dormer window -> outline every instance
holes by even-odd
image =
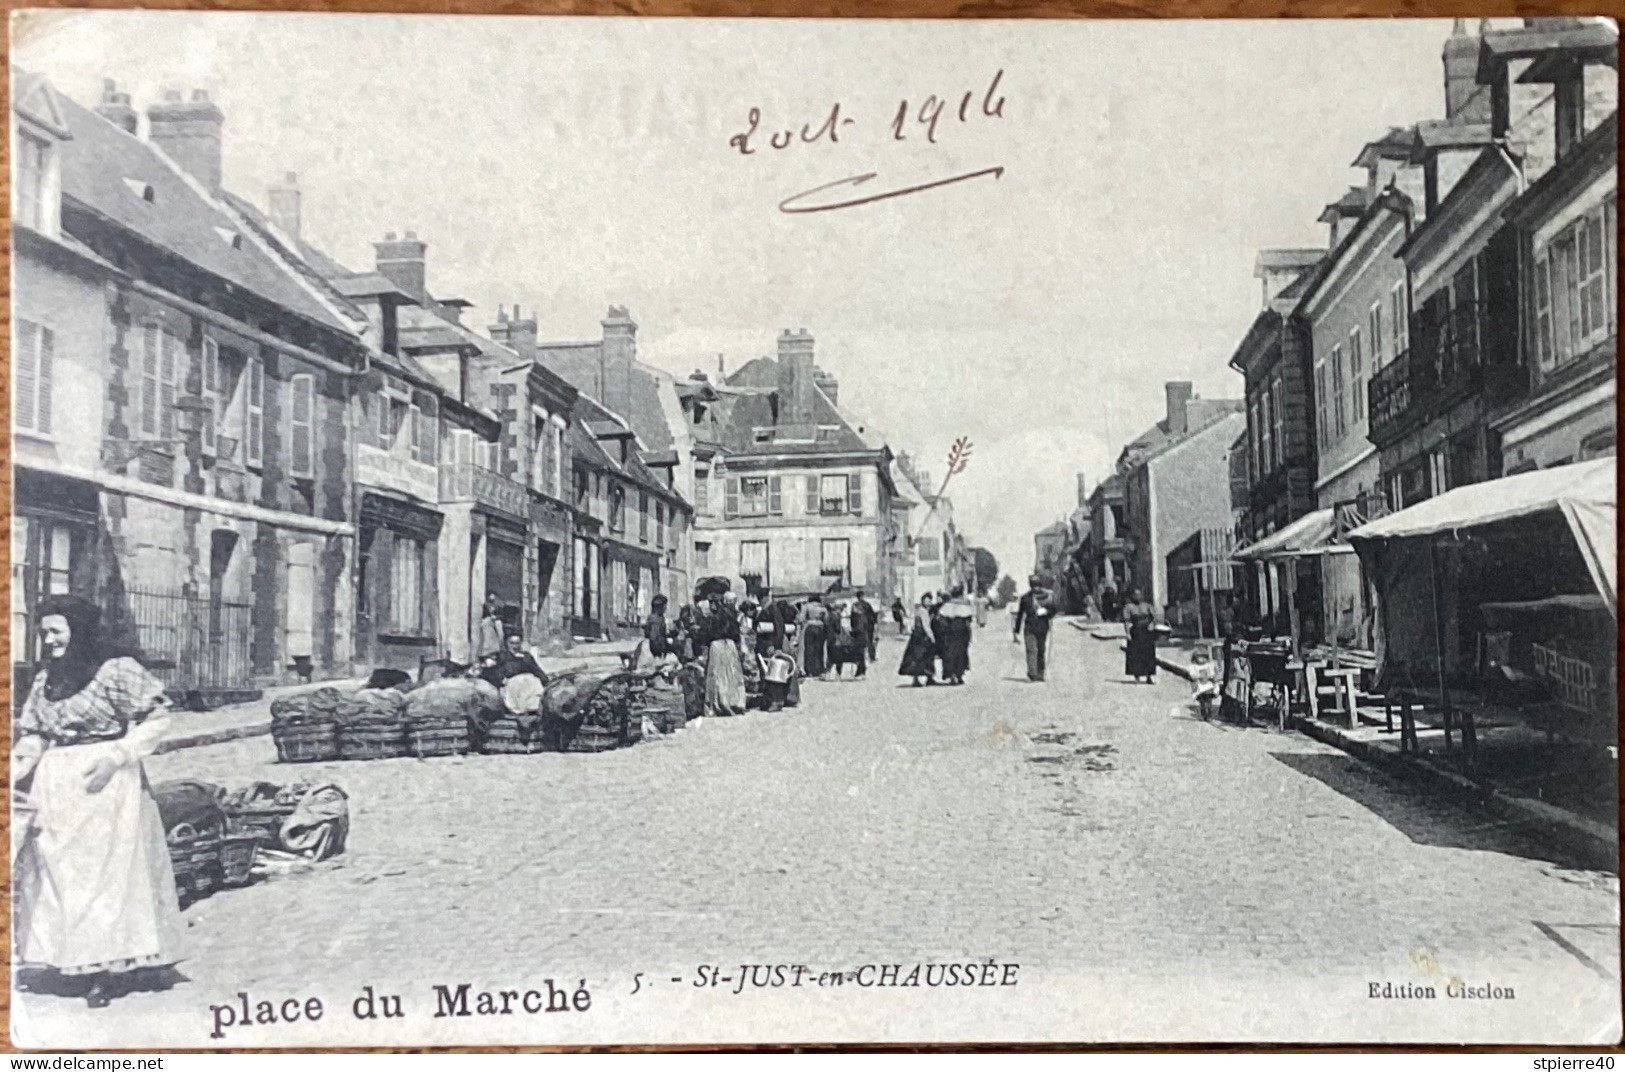
[[[44,230],[46,221],[45,207],[47,202],[49,155],[52,147],[44,140],[22,132],[18,134],[17,189],[17,221],[36,230]]]
[[[155,203],[155,190],[150,184],[138,179],[126,178],[122,180],[135,196],[148,203]]]

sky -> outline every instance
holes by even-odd
[[[1253,264],[1259,249],[1326,245],[1320,209],[1364,177],[1349,162],[1388,127],[1443,116],[1441,48],[1450,22],[1397,20],[1166,22],[599,19],[160,12],[35,12],[13,17],[14,61],[89,105],[111,77],[142,111],[167,89],[206,89],[224,112],[224,184],[258,204],[287,171],[299,175],[305,238],[356,269],[371,266],[375,240],[410,229],[426,242],[430,292],[472,300],[469,323],[481,328],[514,303],[538,318],[543,339],[595,339],[609,304],[627,305],[639,325],[639,357],[678,374],[772,353],[781,329],[809,329],[819,365],[839,378],[841,405],[940,480],[954,438],[972,439],[973,460],[948,488],[961,529],[1019,579],[1033,564],[1033,533],[1074,508],[1080,471],[1091,486],[1107,474],[1119,448],[1164,415],[1164,382],[1190,379],[1201,397],[1238,397],[1242,381],[1226,364],[1261,305]],[[997,166],[1001,173],[837,211],[785,214],[779,203],[813,188],[873,171],[876,178],[841,193],[894,190]],[[839,103],[835,140],[817,133]],[[780,150],[768,138],[788,128],[796,135]]]

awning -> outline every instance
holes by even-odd
[[[1501,602],[1491,602],[1480,604],[1480,611],[1494,613],[1527,614],[1553,610],[1564,610],[1591,613],[1605,613],[1608,609],[1607,602],[1599,594],[1563,594],[1536,600]]]
[[[1344,543],[1334,540],[1335,526],[1333,508],[1324,508],[1305,515],[1278,531],[1235,551],[1233,557],[1239,560],[1268,560],[1310,556],[1353,553],[1353,548]]]
[[[1360,543],[1419,537],[1477,527],[1551,511],[1562,512],[1600,592],[1611,610],[1617,608],[1616,459],[1609,457],[1463,486],[1357,528],[1348,535],[1351,542]]]

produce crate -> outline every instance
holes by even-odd
[[[420,758],[459,755],[469,753],[471,745],[469,726],[466,718],[432,720],[428,719],[409,721],[406,726],[408,754]]]
[[[528,719],[523,727],[516,719],[505,717],[488,720],[483,726],[478,737],[478,751],[488,754],[531,754],[560,750],[558,720],[543,718]]]
[[[408,755],[406,724],[396,721],[355,721],[339,724],[336,735],[338,758],[345,760],[364,760],[402,757]]]
[[[252,834],[241,835],[229,833],[219,842],[218,861],[221,885],[227,888],[239,888],[248,885],[252,880],[252,869],[260,843],[258,837]]]
[[[208,895],[224,885],[221,858],[222,836],[217,832],[196,830],[188,824],[182,824],[169,831],[168,848],[179,900],[184,905]]]
[[[337,727],[331,716],[324,718],[312,718],[290,719],[284,722],[273,721],[272,735],[277,749],[279,761],[289,763],[329,761],[338,758]]]

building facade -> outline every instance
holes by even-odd
[[[292,271],[232,209],[220,184],[223,113],[200,90],[184,101],[176,93],[148,109],[145,139],[129,97],[110,85],[95,113],[60,95],[44,80],[18,71],[12,147],[19,166],[13,204],[17,241],[14,335],[16,479],[13,622],[19,685],[33,661],[34,607],[51,591],[73,591],[99,602],[116,630],[138,645],[174,695],[205,704],[264,686],[352,673],[353,465],[347,410],[367,350],[357,327],[320,289]]]
[[[888,600],[898,592],[894,548],[899,545],[889,449],[871,447],[837,408],[814,366],[814,340],[806,330],[779,335],[777,358],[756,358],[726,378],[724,393],[699,434],[721,445],[706,473],[708,485],[694,494],[707,508],[695,519],[696,573],[738,578],[750,592],[771,591],[782,598],[859,589]],[[966,552],[946,533],[944,554],[963,558]],[[915,548],[922,571],[927,564],[922,536]]]

